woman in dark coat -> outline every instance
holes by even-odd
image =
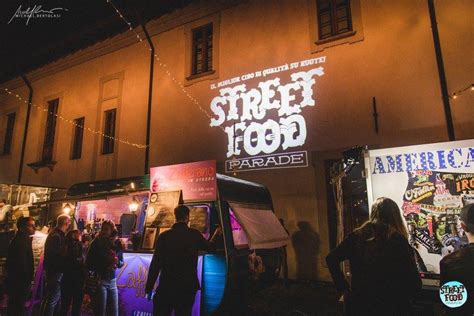
[[[66,268],[64,272],[61,284],[61,294],[62,292],[61,302],[60,315],[67,315],[70,307],[72,303],[72,316],[80,316],[82,303],[84,295],[85,267],[84,249],[81,241],[80,240],[80,234],[79,230],[72,230],[67,233],[66,238]]]
[[[117,231],[112,221],[107,220],[102,223],[101,231],[91,244],[87,257],[86,265],[89,270],[95,272],[99,279],[95,296],[93,300],[94,310],[94,315],[99,316],[118,316],[118,291],[116,281],[116,269],[123,266],[123,248],[117,238]]]
[[[408,233],[397,204],[393,200],[386,198],[379,198],[373,203],[369,221],[353,232],[327,256],[326,260],[337,289],[344,294],[345,310],[347,315],[409,315],[410,301],[421,288],[421,281],[415,261],[413,250],[408,242]],[[346,280],[339,264],[345,260],[349,260],[352,277],[351,286]]]

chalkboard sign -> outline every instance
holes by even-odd
[[[180,199],[181,191],[162,191],[164,192],[151,193],[150,195],[145,224],[146,227],[160,228],[163,227],[170,227],[174,224],[175,220],[174,215],[174,208],[179,205]]]
[[[190,216],[189,220],[190,224],[190,227],[195,229],[201,232],[202,233],[207,233],[209,224],[208,225],[209,217],[209,208],[206,206],[197,206],[195,207],[191,206],[190,209]]]
[[[182,194],[180,190],[175,191],[163,191],[154,193],[150,193],[148,208],[147,207],[144,231],[144,236],[142,240],[142,248],[147,249],[153,249],[158,235],[166,229],[170,229],[175,222],[174,211],[175,207],[182,201]]]

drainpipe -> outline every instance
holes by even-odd
[[[33,95],[33,89],[30,82],[26,76],[27,75],[21,75],[21,77],[27,86],[29,90],[28,104],[26,117],[24,130],[23,137],[22,147],[21,151],[20,160],[19,170],[17,179],[17,183],[20,184],[22,175],[24,161],[24,157],[25,151],[28,132],[29,123],[31,110],[31,107]]]
[[[444,64],[442,56],[441,48],[438,30],[434,2],[433,0],[428,0],[428,4],[431,23],[432,32],[436,57],[441,90],[444,109],[447,128],[449,140],[451,141],[455,140],[455,133],[453,123],[447,86]]]
[[[147,115],[147,123],[146,142],[145,157],[144,174],[148,174],[149,172],[150,140],[151,119],[152,99],[153,86],[154,64],[154,57],[155,49],[144,23],[140,23],[144,32],[149,45],[151,49],[150,52],[150,63],[149,86],[148,100]]]

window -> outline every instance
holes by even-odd
[[[319,36],[319,40],[323,40],[342,34],[347,33],[352,31],[352,22],[351,13],[350,0],[317,0],[317,9]]]
[[[213,47],[213,28],[212,23],[192,30],[192,75],[198,75],[204,73],[209,72],[213,70],[212,63],[213,57],[212,53]]]
[[[53,157],[53,152],[55,137],[57,117],[59,103],[59,99],[55,99],[48,102],[48,110],[46,122],[46,128],[44,138],[42,154],[42,161],[52,161]]]
[[[80,117],[82,118],[75,119],[74,122],[73,141],[70,160],[80,159],[81,157],[82,152],[83,134],[83,130],[85,122],[85,117]]]
[[[6,115],[7,117],[7,121],[6,125],[5,136],[3,144],[3,150],[1,154],[6,155],[11,153],[13,137],[14,128],[16,117],[16,113],[11,113]]]
[[[116,109],[112,109],[104,112],[104,132],[102,147],[102,154],[110,154],[114,152],[114,139],[115,135],[116,113]]]

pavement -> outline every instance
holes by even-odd
[[[334,285],[329,283],[301,282],[292,282],[286,288],[282,283],[278,283],[266,289],[260,291],[251,299],[249,308],[252,315],[287,316],[285,315],[298,316],[329,316],[342,315],[338,311],[338,303],[339,296],[336,291]]]

